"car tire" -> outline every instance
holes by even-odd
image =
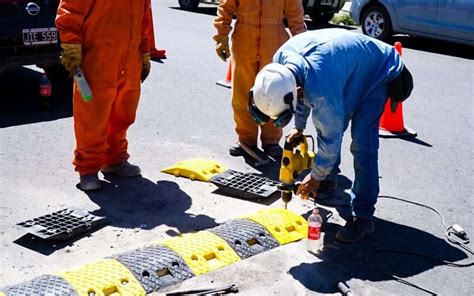
[[[191,11],[195,11],[196,10],[198,6],[200,1],[198,0],[178,0],[178,2],[181,8],[185,10]]]
[[[324,13],[312,12],[314,13],[310,13],[309,15],[313,23],[317,25],[322,25],[326,24],[333,18],[334,14],[335,13]]]
[[[387,12],[384,7],[378,6],[370,6],[364,10],[361,20],[362,30],[365,35],[384,41],[388,39],[391,34],[392,30],[391,21],[389,16]]]

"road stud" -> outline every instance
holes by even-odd
[[[79,296],[120,296],[131,295],[138,296],[146,294],[140,283],[128,269],[119,262],[113,259],[103,259],[62,273],[56,274],[64,279],[75,288]]]
[[[254,214],[242,217],[249,219],[264,226],[280,244],[285,244],[299,240],[307,237],[307,223],[305,219],[299,215],[291,211],[278,208],[273,209],[264,209]]]
[[[181,236],[155,242],[171,249],[181,256],[186,263],[196,275],[200,275],[227,265],[229,265],[240,260],[240,258],[236,252],[227,244],[227,242],[218,236],[208,231],[200,231],[200,232],[188,234],[184,234]]]
[[[188,178],[192,180],[198,180],[207,182],[213,177],[225,171],[227,168],[220,163],[216,161],[207,159],[199,158],[192,159],[181,161],[169,167],[165,168],[160,171],[171,174],[176,176],[180,176]]]

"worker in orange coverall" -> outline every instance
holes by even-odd
[[[128,162],[126,131],[134,121],[140,94],[140,81],[144,82],[150,71],[150,65],[148,32],[150,25],[150,0],[61,0],[56,17],[56,23],[62,46],[61,62],[72,76],[80,66],[93,94],[93,99],[89,102],[84,101],[76,84],[74,86],[74,127],[76,138],[76,146],[73,163],[80,176],[79,188],[85,191],[100,189],[101,185],[98,175],[99,170],[127,177],[137,176],[141,174],[140,168]]]
[[[214,23],[217,33],[213,38],[216,42],[216,51],[218,56],[225,61],[231,56],[232,72],[232,105],[237,134],[239,143],[228,150],[232,156],[238,156],[246,154],[242,144],[258,153],[257,143],[258,133],[258,126],[247,111],[248,103],[248,94],[255,80],[256,74],[266,65],[272,61],[272,57],[279,47],[289,39],[289,35],[285,28],[284,18],[286,18],[291,35],[295,35],[306,31],[306,26],[304,22],[304,14],[301,0],[221,0]],[[261,135],[262,147],[266,154],[276,158],[281,156],[282,150],[278,143],[282,136],[282,131],[269,122],[261,127]],[[232,48],[230,52],[229,48],[228,35],[232,28],[231,24],[233,15],[237,17],[234,30],[232,34]]]

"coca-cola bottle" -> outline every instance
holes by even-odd
[[[321,230],[323,221],[318,209],[314,209],[311,214],[308,218],[308,235],[307,250],[310,252],[314,253],[318,253],[322,248],[322,239]]]

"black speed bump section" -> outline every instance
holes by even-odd
[[[80,296],[100,296],[125,295],[144,296],[145,292],[141,285],[131,272],[123,265],[119,262],[113,259],[104,259],[99,261],[98,261],[58,274],[61,277],[71,284]]]
[[[147,293],[153,292],[165,287],[178,283],[194,276],[194,274],[181,257],[167,247],[159,245],[152,245],[154,246],[149,246],[129,252],[123,253],[112,257],[120,262],[130,270],[141,283]]]
[[[215,233],[226,241],[237,253],[241,259],[244,259],[279,246],[279,244],[264,227],[256,223],[246,219],[236,219],[225,223],[211,229],[208,231]]]
[[[0,294],[0,295],[4,295],[1,293],[3,292],[5,296],[28,296],[39,295],[58,296],[67,295],[74,296],[78,295],[73,287],[67,282],[63,279],[57,276],[51,275],[44,275],[39,277],[28,282],[12,286],[5,287]]]
[[[184,234],[181,236],[154,242],[163,245],[171,249],[184,259],[195,275],[200,275],[227,265],[229,265],[240,260],[240,258],[236,252],[228,245],[226,241],[213,233],[208,231],[200,231],[200,232],[188,234]]]

